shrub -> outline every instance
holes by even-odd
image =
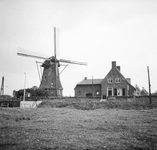
[[[30,93],[30,97],[34,98],[33,99],[37,97],[48,97],[48,95],[47,91],[46,91],[42,89],[36,88],[38,89],[32,88],[27,88],[26,91],[26,97],[28,97],[28,93]],[[15,91],[15,97],[18,98],[23,97],[24,93],[24,89],[19,89],[21,90]]]

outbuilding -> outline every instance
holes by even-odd
[[[87,77],[85,77],[84,80],[83,80],[76,85],[75,90],[75,96],[78,97],[101,97],[101,83],[103,79],[87,79]]]

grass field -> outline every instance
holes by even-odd
[[[7,108],[0,108],[0,150],[24,150],[28,149],[33,150],[39,149],[44,150],[109,150],[157,150],[157,107],[137,107],[137,101],[135,106],[132,108],[129,101],[124,108],[119,104],[114,105],[114,102],[112,102],[112,109],[109,104],[102,103],[92,101],[92,103],[79,100],[75,103],[71,100],[67,101],[63,100],[45,101],[39,108],[33,109]],[[129,106],[131,107],[129,110]]]

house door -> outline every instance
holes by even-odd
[[[113,96],[113,88],[107,88],[107,96]]]

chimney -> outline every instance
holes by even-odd
[[[116,68],[116,61],[112,61],[112,68]]]
[[[87,77],[85,77],[84,80],[87,80]]]
[[[117,66],[117,68],[120,72],[121,71],[120,68],[121,70],[120,66]]]

